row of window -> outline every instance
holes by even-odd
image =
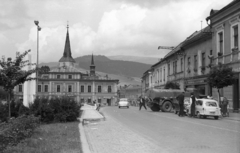
[[[234,24],[231,27],[231,49],[233,48],[237,48],[238,50],[239,44],[239,32],[238,23]],[[219,52],[223,54],[224,52],[224,30],[222,30],[218,32],[217,35],[217,52]]]
[[[198,60],[201,60],[202,65],[200,66],[205,67],[206,67],[206,56],[205,52],[202,52],[201,55],[201,59],[198,59],[198,55],[194,55],[193,59],[194,57],[193,69],[196,70],[198,69]],[[178,61],[176,60],[172,62],[172,69],[172,73],[170,73],[171,71],[170,72],[171,64],[169,63],[168,62],[167,69],[168,69],[167,73],[168,77],[170,74],[176,74],[178,71],[177,69],[178,65]],[[160,81],[160,82],[165,81],[165,67],[164,67],[159,70],[157,70],[156,77],[158,78],[156,79]],[[182,57],[180,60],[180,71],[181,73],[184,69],[184,61]],[[189,69],[192,63],[191,62],[191,57],[190,55],[187,59],[187,66]],[[212,50],[210,50],[210,55],[212,55]],[[210,63],[212,62],[211,60]]]
[[[73,92],[73,87],[72,85],[68,85],[67,88],[67,92]],[[88,85],[90,86],[87,86],[87,92],[90,92],[88,93],[92,92],[92,86]],[[97,91],[99,93],[103,92],[102,91],[102,86],[98,86]],[[61,92],[61,86],[59,85],[55,86],[57,87],[56,90],[57,88],[57,92]],[[44,92],[48,92],[48,85],[44,85]],[[110,92],[111,94],[112,90],[111,85],[110,87],[109,85],[107,90],[109,94]],[[40,85],[38,85],[38,92],[42,92],[42,86]],[[81,86],[81,88],[80,92],[84,92],[85,91],[84,87],[86,86]]]
[[[69,79],[73,79],[73,76],[72,75],[68,75],[67,79],[68,78]],[[57,80],[58,79],[61,79],[61,75],[56,75]],[[47,77],[46,75],[42,77],[46,79],[50,77],[48,76]]]
[[[42,91],[42,85],[38,85],[38,92],[48,92],[48,85],[44,85],[44,89]],[[73,92],[73,87],[72,85],[68,85],[67,92]],[[98,86],[97,91],[99,93],[103,92],[102,91],[102,86]],[[89,86],[87,86],[87,90],[88,92],[92,92],[92,88],[89,84]],[[19,85],[18,92],[23,92],[22,85]],[[112,91],[112,90],[111,86],[108,86],[107,91],[109,93],[113,92]],[[57,92],[61,92],[61,86],[59,85],[57,85]],[[84,88],[86,87],[82,85],[81,87],[81,91],[79,92],[84,92],[85,90]]]

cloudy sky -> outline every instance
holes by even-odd
[[[69,30],[72,54],[73,58],[90,54],[111,56],[114,55],[129,55],[155,57],[160,58],[166,54],[168,50],[157,50],[158,45],[167,46],[174,46],[178,44],[195,31],[201,29],[201,20],[203,27],[207,26],[205,18],[209,15],[211,9],[220,9],[233,0],[139,0],[0,0],[0,56],[10,57],[14,57],[17,51],[23,51],[31,49],[32,54],[36,53],[37,47],[37,30],[33,20],[38,20],[42,29],[39,34],[39,58],[40,62],[56,62],[62,57],[66,36],[66,31],[67,21],[69,24]]]

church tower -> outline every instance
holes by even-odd
[[[92,53],[92,56],[90,68],[90,76],[95,76],[95,71],[94,58]]]
[[[69,26],[67,24],[67,33],[66,38],[64,51],[63,56],[59,61],[59,65],[60,67],[63,66],[74,66],[75,60],[72,58],[71,51],[69,36],[69,34],[68,30]]]

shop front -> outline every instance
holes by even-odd
[[[210,91],[209,86],[207,82],[207,78],[205,77],[203,78],[194,78],[185,80],[185,89],[191,88],[196,90],[197,92],[200,97],[205,97],[211,93],[209,93]]]

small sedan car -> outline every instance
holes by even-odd
[[[198,118],[202,118],[213,117],[216,119],[218,119],[221,115],[221,108],[219,106],[218,102],[216,100],[210,99],[197,99],[196,102],[195,110],[195,114],[196,114]],[[188,115],[191,111],[191,105],[189,105],[188,104],[187,109]]]
[[[118,103],[118,107],[121,108],[121,107],[125,107],[129,108],[129,103],[127,98],[121,98]]]

